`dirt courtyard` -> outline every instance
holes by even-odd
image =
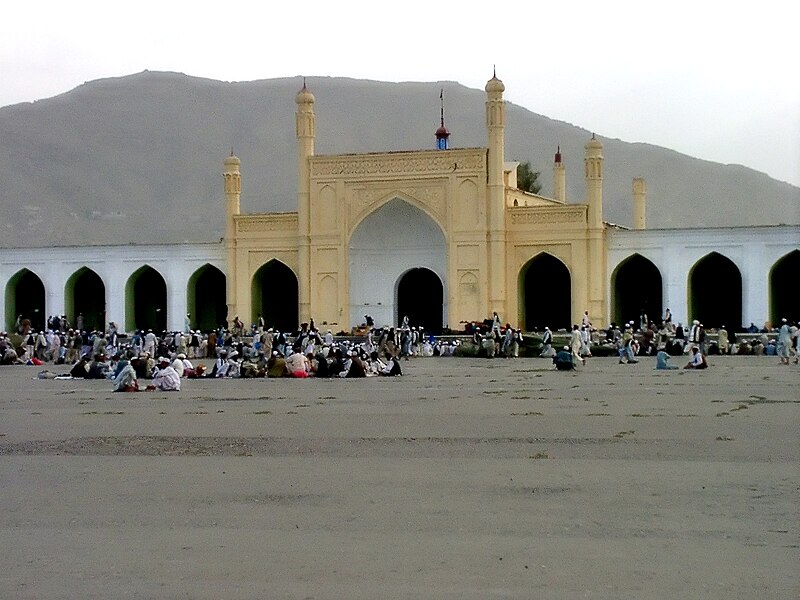
[[[112,394],[109,382],[36,380],[37,367],[0,367],[0,598],[382,599],[593,598],[777,598],[800,598],[800,368],[780,366],[774,357],[710,357],[707,372],[655,371],[653,359],[620,366],[615,359],[593,359],[576,373],[554,372],[544,359],[419,359],[404,363],[404,377],[350,380],[184,380],[181,393]]]

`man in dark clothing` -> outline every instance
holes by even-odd
[[[573,356],[568,345],[567,345],[553,357],[553,362],[558,370],[571,370],[575,369],[575,365],[573,361]]]

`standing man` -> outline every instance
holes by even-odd
[[[790,360],[790,350],[792,342],[792,334],[786,318],[783,318],[781,327],[778,334],[777,345],[777,353],[780,359],[780,364],[789,364]]]
[[[583,341],[578,325],[574,324],[572,329],[570,343],[570,347],[572,352],[573,360],[578,360],[582,365],[585,362],[580,353]]]
[[[544,332],[542,340],[542,352],[540,353],[540,357],[547,358],[551,358],[554,354],[552,347],[553,336],[548,326],[545,326]]]

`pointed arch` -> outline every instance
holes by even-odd
[[[612,292],[611,305],[612,320],[618,324],[632,321],[638,325],[643,314],[647,315],[648,319],[660,324],[663,313],[663,305],[662,301],[663,285],[661,273],[654,263],[640,254],[635,253],[622,261],[612,273],[610,288]]]
[[[220,269],[207,263],[195,271],[190,277],[187,284],[187,311],[189,315],[190,328],[206,331],[226,326],[227,305],[226,300],[226,276]]]
[[[64,295],[66,315],[75,328],[82,324],[82,330],[104,330],[106,321],[106,289],[102,278],[93,270],[84,266],[74,272],[68,279],[65,285]]]
[[[441,305],[442,323],[447,323],[447,246],[444,231],[428,212],[402,198],[394,197],[364,218],[353,231],[349,241],[349,326],[354,326],[364,322],[363,315],[370,314],[379,326],[394,324],[397,311],[396,284],[409,269],[422,268],[432,271],[438,278],[445,291]]]
[[[257,322],[259,313],[263,316],[266,327],[272,327],[282,332],[293,332],[297,330],[299,323],[299,288],[297,276],[287,265],[276,259],[272,259],[264,264],[254,273],[251,285],[252,312],[251,317],[252,322]]]
[[[387,212],[397,212],[399,217],[408,215],[410,211],[415,210],[425,215],[435,226],[441,236],[446,238],[446,229],[427,205],[406,194],[398,192],[391,192],[378,201],[371,204],[368,209],[363,210],[352,222],[349,238],[350,245],[352,245],[354,237],[365,221],[371,221]]]
[[[572,301],[571,275],[568,268],[561,260],[546,252],[541,252],[529,260],[520,270],[518,280],[520,314],[518,318],[523,328],[529,331],[543,330],[546,325],[553,330],[571,327]]]
[[[13,331],[17,318],[29,321],[32,328],[40,331],[44,329],[46,323],[45,306],[45,289],[41,278],[34,272],[24,267],[12,276],[7,283],[5,293],[5,301],[6,311],[5,318],[7,331]]]
[[[435,272],[424,267],[410,268],[399,277],[396,283],[396,305],[395,323],[401,323],[407,315],[410,326],[422,327],[427,332],[437,335],[441,333],[443,324],[444,289],[441,280]]]
[[[688,275],[688,296],[689,320],[699,320],[706,329],[719,327],[724,324],[729,330],[740,331],[742,326],[742,279],[740,270],[729,258],[717,252],[712,252],[695,262]]]
[[[800,321],[800,301],[797,294],[800,271],[800,250],[795,249],[776,261],[769,273],[769,288],[770,318],[773,324],[780,324],[783,317],[794,323]]]
[[[151,329],[155,332],[161,332],[166,330],[167,320],[167,288],[165,279],[158,271],[149,265],[144,265],[132,273],[126,282],[125,293],[125,303],[126,331],[132,331],[138,329],[146,330]]]

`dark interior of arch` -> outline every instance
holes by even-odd
[[[67,308],[67,314],[73,327],[77,326],[77,318],[80,313],[83,317],[83,330],[105,330],[105,286],[99,275],[90,269],[85,268],[71,276],[67,284],[65,303]]]
[[[397,288],[397,323],[401,323],[404,316],[408,316],[410,326],[423,327],[426,332],[436,335],[442,332],[443,320],[443,302],[444,298],[442,282],[436,273],[426,268],[413,268],[405,273],[400,279]]]
[[[523,327],[529,331],[542,331],[546,325],[552,330],[563,328],[571,329],[571,281],[569,270],[561,261],[549,254],[544,253],[532,259],[523,270],[521,285],[522,287]]]
[[[226,298],[226,279],[224,273],[219,269],[211,265],[206,265],[192,275],[189,282],[187,298],[187,307],[190,314],[190,324],[193,329],[199,329],[204,332],[226,326],[227,309]]]
[[[723,325],[730,330],[742,330],[742,280],[740,271],[731,260],[718,253],[714,252],[700,260],[690,272],[689,291],[689,305],[690,313],[688,317],[690,321],[695,319],[701,322],[705,328],[717,328]]]
[[[615,323],[620,324],[633,321],[638,327],[642,313],[646,314],[649,319],[660,325],[664,310],[662,303],[662,278],[659,270],[651,261],[640,255],[636,254],[625,261],[617,269],[613,284],[613,306],[612,315]]]
[[[13,277],[7,284],[6,295],[6,313],[7,329],[12,330],[19,315],[30,321],[32,329],[39,331],[44,330],[46,322],[45,307],[45,293],[44,284],[38,276],[26,268]]]
[[[770,315],[773,325],[780,325],[782,317],[794,323],[800,321],[800,250],[794,250],[777,262],[771,271],[769,284],[770,288]]]
[[[277,260],[273,260],[262,266],[254,275],[252,291],[252,321],[255,322],[259,313],[263,316],[266,328],[272,327],[282,332],[293,332],[297,330],[299,325],[299,298],[297,278],[291,269]],[[239,319],[245,321],[241,314]]]
[[[134,319],[135,328],[144,330],[151,329],[155,332],[161,332],[167,329],[167,302],[166,283],[162,276],[153,267],[146,267],[140,271],[133,284]]]

